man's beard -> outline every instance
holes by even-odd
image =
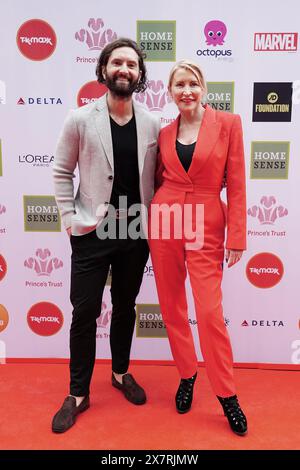
[[[138,80],[134,81],[133,81],[129,79],[127,83],[124,81],[123,83],[117,82],[118,78],[119,77],[114,77],[112,78],[108,76],[107,75],[105,82],[105,84],[107,87],[115,96],[125,98],[130,97],[136,89],[138,85]]]

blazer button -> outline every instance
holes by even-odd
[[[113,176],[111,175],[107,178],[110,180],[114,179],[113,178]]]

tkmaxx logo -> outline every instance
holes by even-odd
[[[30,328],[33,332],[39,335],[44,336],[50,336],[56,334],[61,328],[63,324],[63,315],[61,311],[55,304],[48,302],[39,302],[31,307],[27,314],[27,321]]]
[[[248,262],[246,268],[246,274],[248,279],[250,283],[259,288],[268,288],[273,287],[281,281],[284,271],[283,264],[279,257],[271,253],[259,253],[251,258]]]
[[[2,281],[5,276],[7,272],[7,265],[5,260],[3,256],[0,253],[0,281]]]
[[[107,92],[107,88],[104,84],[100,84],[95,80],[96,81],[91,81],[82,86],[78,93],[77,98],[77,103],[78,107],[84,106],[85,105],[96,101]]]
[[[20,51],[27,59],[38,61],[44,60],[50,57],[53,53],[56,47],[57,41],[55,32],[49,24],[43,20],[37,19],[33,19],[28,21],[27,21],[21,25],[17,33],[17,44]]]

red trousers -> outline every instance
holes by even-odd
[[[204,243],[202,249],[188,250],[184,236],[180,239],[176,239],[172,236],[168,239],[149,237],[150,250],[152,259],[162,316],[167,329],[171,350],[181,378],[188,378],[195,374],[197,367],[197,359],[188,317],[185,282],[188,271],[193,294],[201,350],[205,363],[208,377],[215,394],[222,397],[232,396],[236,393],[233,375],[233,357],[229,338],[223,317],[221,284],[222,278],[222,265],[224,254],[224,215],[218,194],[208,195],[183,194],[179,199],[177,191],[177,201],[193,204],[195,200],[202,202],[205,208]],[[174,191],[162,187],[154,198],[153,203],[169,202],[175,199]],[[150,220],[149,227],[153,226],[150,208]]]

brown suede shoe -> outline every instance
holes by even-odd
[[[55,433],[62,433],[66,431],[75,424],[77,415],[82,412],[89,408],[90,405],[89,396],[86,396],[80,404],[79,406],[76,406],[76,399],[72,396],[68,396],[64,401],[63,405],[60,409],[55,415],[52,422],[52,431]]]
[[[146,396],[145,392],[142,387],[139,386],[131,374],[128,373],[122,376],[122,382],[124,383],[120,384],[117,380],[112,372],[112,385],[116,388],[122,391],[126,399],[132,403],[136,405],[143,405],[146,401]]]

